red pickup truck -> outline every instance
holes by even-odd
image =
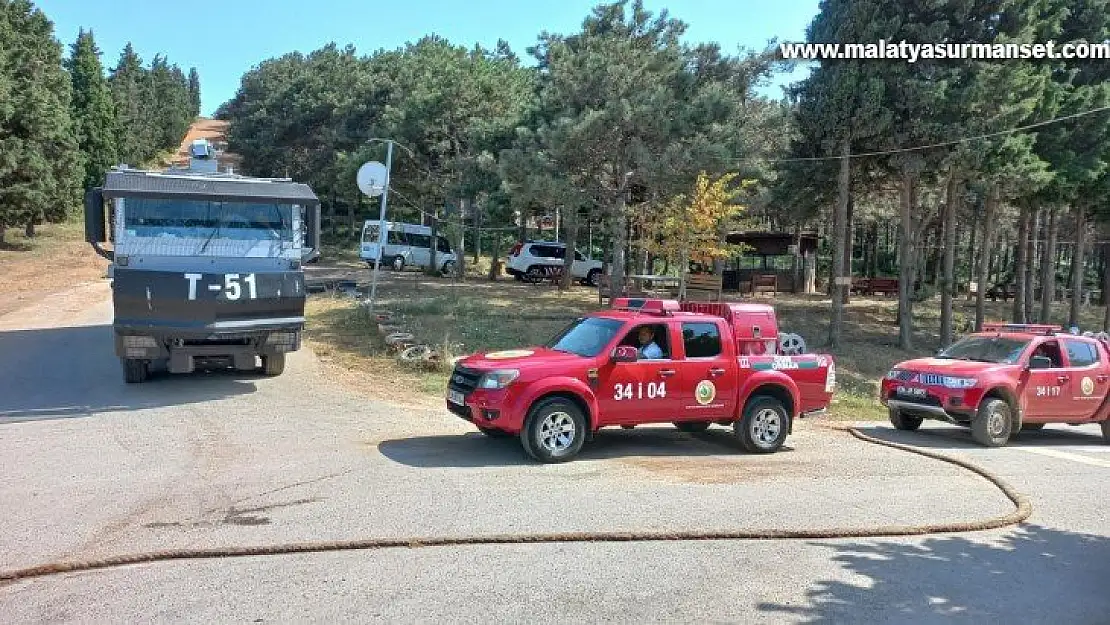
[[[1100,422],[1104,439],[1110,443],[1110,394],[1110,349],[1106,341],[1091,337],[1060,333],[1060,326],[1026,324],[985,324],[982,332],[968,335],[940,352],[936,357],[912,360],[896,364],[881,383],[880,401],[888,407],[890,422],[900,430],[916,430],[925,419],[935,419],[970,427],[973,439],[986,447],[1003,446],[1016,431],[1041,429],[1048,423],[1086,424]]]
[[[544,463],[562,462],[574,457],[599,428],[610,426],[632,428],[640,424],[669,422],[686,432],[704,432],[711,424],[732,425],[742,446],[752,453],[773,453],[782,446],[795,418],[827,409],[835,388],[834,359],[824,355],[778,356],[778,330],[773,307],[757,304],[677,302],[673,300],[614,298],[612,308],[579,317],[544,346],[471,355],[457,363],[448,384],[446,407],[490,436],[518,436],[526,453]],[[654,359],[641,356],[641,330],[661,349]]]

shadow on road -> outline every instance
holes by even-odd
[[[929,448],[946,449],[984,449],[972,440],[970,429],[956,426],[948,427],[925,427],[913,432],[899,431],[889,427],[873,426],[857,428],[862,432],[868,435],[885,440]],[[1025,431],[1017,433],[1006,444],[1010,447],[1085,446],[1104,446],[1104,440],[1096,424],[1077,427],[1053,424],[1038,431]]]
[[[1110,538],[1027,525],[993,543],[978,542],[962,536],[929,538],[920,543],[873,541],[835,544],[814,543],[813,547],[833,551],[832,560],[858,578],[852,583],[829,580],[814,581],[809,588],[807,605],[786,605],[766,602],[758,605],[760,611],[787,615],[793,623],[1001,623],[1092,624],[1109,622],[1110,594],[1106,592],[1106,580],[1110,578]]]
[[[219,372],[182,375],[154,374],[145,384],[129,385],[124,382],[119,362],[115,355],[111,325],[98,325],[0,332],[0,424],[48,419],[81,417],[100,412],[129,410],[203,402],[253,392],[258,374],[239,372]]]
[[[439,435],[387,440],[378,444],[378,450],[389,459],[408,466],[426,468],[468,468],[494,466],[526,465],[536,463],[525,454],[517,437],[491,438],[478,432],[459,435]],[[615,458],[646,456],[688,457],[744,454],[730,428],[713,428],[701,434],[687,434],[669,427],[646,427],[633,430],[605,429],[598,432],[593,441],[587,441],[576,460],[601,460]],[[793,451],[788,447],[782,447],[782,452]]]

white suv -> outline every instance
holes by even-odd
[[[541,275],[544,266],[563,266],[566,250],[565,244],[552,241],[528,241],[523,243],[517,243],[509,252],[505,269],[506,273],[513,276],[518,280],[522,280],[526,274]],[[603,262],[584,257],[577,249],[571,271],[572,277],[588,285],[595,286],[602,271]]]

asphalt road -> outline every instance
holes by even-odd
[[[395,404],[368,401],[335,384],[307,351],[291,356],[285,375],[202,374],[158,378],[145,385],[125,385],[111,349],[110,310],[103,285],[93,284],[0,320],[0,569],[176,547],[212,547],[317,540],[520,532],[651,529],[792,528],[931,523],[985,518],[1009,512],[1010,503],[979,477],[941,463],[802,424],[779,455],[751,456],[738,451],[723,428],[693,437],[663,426],[605,433],[574,463],[547,467],[527,462],[514,441],[488,440],[444,411],[405,407],[406,388],[394,388]],[[1056,427],[1020,435],[1006,449],[986,450],[970,445],[968,432],[940,425],[910,435],[871,425],[876,435],[949,452],[993,468],[1034,500],[1034,516],[1022,528],[908,539],[516,545],[366,551],[160,563],[23,581],[0,587],[0,622],[419,622],[962,623],[1110,624],[1110,519],[1105,510],[1110,456],[1095,427]]]

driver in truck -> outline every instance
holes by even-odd
[[[645,325],[639,328],[640,357],[644,359],[654,360],[663,358],[663,353],[661,348],[654,342],[654,329],[650,326]]]

